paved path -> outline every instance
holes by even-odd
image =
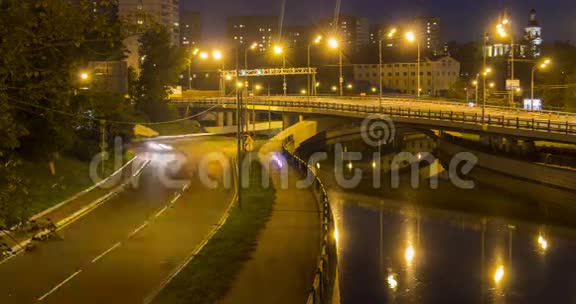
[[[231,304],[246,304],[261,303],[288,304],[305,303],[312,284],[320,248],[320,223],[317,204],[311,189],[296,189],[295,182],[301,178],[295,171],[289,168],[288,173],[288,189],[282,189],[279,178],[279,168],[272,167],[272,176],[274,185],[276,189],[276,202],[271,218],[259,238],[257,247],[251,259],[246,263],[233,284],[232,289],[220,303]],[[281,148],[280,142],[271,142],[263,147],[261,152],[269,151],[279,153]]]
[[[154,155],[150,164],[143,172],[140,184],[137,188],[127,190],[99,207],[84,217],[59,232],[65,240],[42,243],[34,252],[16,257],[0,265],[0,303],[16,303],[21,304],[41,302],[48,303],[140,303],[155,288],[194,250],[219,220],[227,208],[233,194],[231,190],[209,189],[202,184],[197,177],[192,177],[189,187],[177,201],[174,194],[183,190],[164,187],[159,181],[158,169],[168,165],[165,155]],[[188,144],[180,149],[194,163],[200,155],[214,151],[221,151],[228,146],[233,146],[233,140],[214,144],[201,142]]]

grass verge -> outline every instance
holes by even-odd
[[[160,293],[154,300],[153,304],[173,304],[186,303],[203,304],[214,303],[225,295],[231,287],[236,276],[242,268],[243,263],[249,259],[251,254],[256,248],[258,235],[265,226],[271,215],[275,199],[275,190],[271,187],[267,189],[262,188],[261,166],[259,162],[252,162],[250,177],[250,186],[242,192],[242,210],[237,206],[233,209],[227,222],[206,245],[203,249]]]
[[[47,162],[38,162],[24,161],[18,169],[22,171],[22,174],[26,180],[27,192],[26,201],[26,215],[31,216],[55,205],[77,193],[95,184],[90,177],[89,171],[90,163],[65,156],[54,162],[56,175],[52,175],[49,166]],[[104,173],[100,173],[102,177],[112,174],[116,169],[112,160],[104,162]],[[123,164],[134,156],[127,153],[124,157]],[[18,200],[18,198],[13,199]]]

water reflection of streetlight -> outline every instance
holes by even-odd
[[[336,243],[338,243],[339,239],[339,232],[337,227],[334,228],[333,236]]]
[[[548,246],[548,242],[546,238],[541,234],[540,234],[538,238],[538,243],[539,247],[543,253],[544,252],[547,250]]]
[[[504,266],[502,265],[500,265],[496,270],[494,274],[494,282],[497,284],[499,284],[502,280],[504,276],[505,272],[504,270]]]
[[[414,248],[412,244],[409,244],[406,249],[404,255],[406,261],[408,265],[411,265],[413,261],[415,256],[415,252]]]
[[[396,290],[398,283],[394,274],[390,274],[387,278],[387,283],[389,288],[393,290]]]

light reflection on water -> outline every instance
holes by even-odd
[[[576,298],[572,288],[576,282],[576,233],[562,229],[556,229],[528,223],[514,223],[506,219],[486,218],[446,211],[429,210],[394,202],[384,201],[358,195],[331,191],[331,196],[339,229],[338,251],[339,255],[340,290],[342,303],[542,303],[546,302],[563,303],[573,302]],[[544,250],[541,245],[544,232],[547,246]]]
[[[338,230],[340,296],[342,304],[357,303],[576,303],[576,292],[573,288],[576,284],[576,230],[549,226],[532,217],[527,221],[506,219],[511,212],[498,216],[502,210],[522,208],[528,203],[524,198],[489,187],[482,187],[466,192],[441,185],[435,193],[419,190],[409,191],[403,196],[394,196],[378,198],[341,190],[332,186],[329,192]],[[451,208],[436,208],[437,205],[453,206],[455,204],[444,204],[444,200],[475,206],[488,205],[488,209],[471,212],[447,211]]]

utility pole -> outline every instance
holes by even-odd
[[[242,173],[243,151],[243,132],[242,109],[242,92],[236,84],[236,102],[237,108],[236,112],[237,128],[237,182],[236,189],[238,205],[241,210],[242,208]],[[239,61],[238,46],[236,52],[236,80],[238,83],[239,69]]]

